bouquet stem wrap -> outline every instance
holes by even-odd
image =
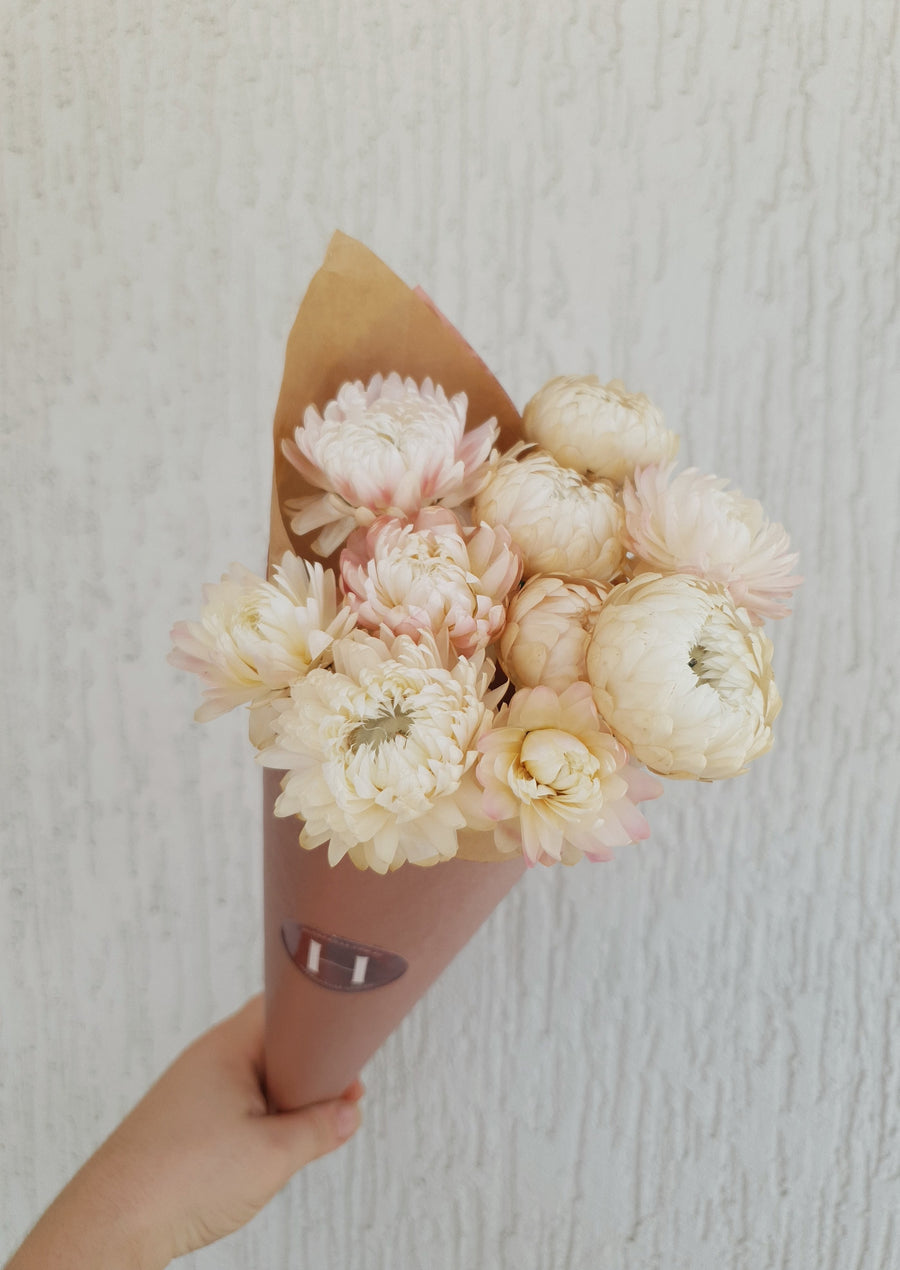
[[[279,819],[272,812],[280,787],[280,773],[266,770],[263,777],[266,1022],[266,1082],[270,1107],[283,1111],[339,1095],[526,870],[524,857],[499,854],[490,835],[462,832],[458,857],[426,868],[408,863],[384,875],[358,868],[347,858],[330,867],[325,845],[308,851],[298,844],[300,825],[295,817]],[[429,377],[449,394],[465,391],[472,427],[493,416],[500,424],[499,446],[505,449],[519,439],[522,425],[515,407],[483,363],[422,292],[410,289],[364,246],[338,232],[304,298],[288,342],[284,377],[274,424],[275,449],[268,572],[287,549],[314,559],[307,540],[292,535],[284,501],[312,492],[281,452],[281,440],[292,436],[309,404],[323,408],[345,381],[394,371],[419,381]]]
[[[323,847],[308,851],[298,848],[296,820],[275,818],[270,812],[279,788],[277,773],[267,772],[264,778],[265,816],[266,1072],[270,1106],[286,1110],[339,1095],[526,870],[522,855],[495,863],[456,859],[430,867],[404,866],[385,875],[357,869],[347,857],[332,868]],[[323,986],[301,970],[289,954],[284,935],[285,924],[335,935],[358,946],[378,948],[404,960],[408,966],[396,980],[364,991]]]

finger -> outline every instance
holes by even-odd
[[[285,1160],[284,1181],[308,1163],[334,1150],[354,1134],[362,1121],[359,1105],[339,1099],[294,1111],[267,1117],[264,1125],[271,1138],[284,1152]]]
[[[362,1081],[357,1077],[340,1095],[341,1100],[356,1102],[365,1094],[366,1087]]]

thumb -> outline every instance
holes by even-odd
[[[355,1133],[361,1122],[361,1114],[355,1102],[341,1098],[316,1104],[294,1111],[281,1113],[268,1117],[268,1128],[273,1142],[283,1153],[285,1168],[285,1180],[311,1161],[333,1151]]]

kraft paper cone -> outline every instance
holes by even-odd
[[[429,868],[406,864],[385,875],[358,869],[346,858],[331,868],[324,847],[306,851],[297,845],[297,821],[272,817],[269,812],[279,791],[279,773],[266,771],[263,786],[267,811],[265,845],[266,983],[266,1082],[270,1106],[284,1110],[337,1096],[347,1086],[526,870],[522,855],[496,863],[454,859]],[[357,958],[369,957],[366,974],[374,973],[372,948],[401,959],[407,965],[399,977],[380,986],[354,990],[351,981]],[[324,940],[304,940],[300,964],[308,967],[310,946],[319,943],[317,974],[302,971],[287,949],[298,926],[343,939],[337,951]],[[326,987],[316,980],[329,970],[336,986]]]
[[[265,879],[266,1081],[270,1107],[287,1110],[339,1095],[526,870],[525,858],[498,853],[489,834],[461,833],[458,858],[427,867],[407,863],[385,875],[359,869],[347,858],[330,867],[325,845],[309,851],[299,846],[299,821],[273,816],[282,775],[267,769],[263,778]],[[345,381],[394,371],[420,382],[428,376],[450,395],[463,390],[468,398],[467,424],[474,427],[494,416],[500,425],[499,447],[506,449],[520,437],[520,419],[515,407],[481,360],[420,290],[411,290],[363,245],[336,232],[301,305],[288,342],[284,377],[273,426],[275,447],[268,573],[287,549],[314,560],[310,539],[293,536],[285,501],[313,492],[281,453],[281,439],[292,436],[309,404],[322,409]],[[338,551],[325,566],[337,564]]]

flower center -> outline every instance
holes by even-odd
[[[385,412],[381,412],[372,418],[372,425],[371,430],[373,439],[402,450],[403,444],[404,426],[415,419],[405,419],[402,412],[398,411],[396,418]]]
[[[728,709],[746,710],[747,693],[753,691],[754,681],[752,670],[746,661],[747,644],[744,632],[733,624],[727,614],[716,610],[704,623],[688,653],[688,665],[695,675],[697,686],[711,688]]]
[[[695,643],[690,650],[688,664],[695,674],[700,682],[715,688],[718,677],[713,666],[708,663],[709,652],[701,643]]]
[[[540,785],[560,796],[582,792],[598,775],[600,765],[597,760],[577,738],[560,730],[550,728],[529,732],[523,740],[519,756],[522,773]]]
[[[246,627],[258,635],[260,630],[261,613],[259,603],[256,597],[248,597],[241,605],[237,615],[237,622]]]
[[[355,752],[363,746],[370,746],[374,752],[383,742],[393,740],[396,736],[406,737],[413,723],[412,714],[401,708],[396,710],[385,709],[375,716],[366,718],[353,729],[348,739],[349,748]]]
[[[361,464],[376,474],[382,465],[398,458],[415,470],[420,468],[426,455],[430,461],[452,459],[453,447],[452,426],[456,419],[451,408],[417,397],[400,401],[381,400],[368,406],[361,401],[349,403],[343,420],[326,420],[317,447],[317,461],[333,466],[339,475],[349,467],[347,455],[354,454],[354,464]]]

